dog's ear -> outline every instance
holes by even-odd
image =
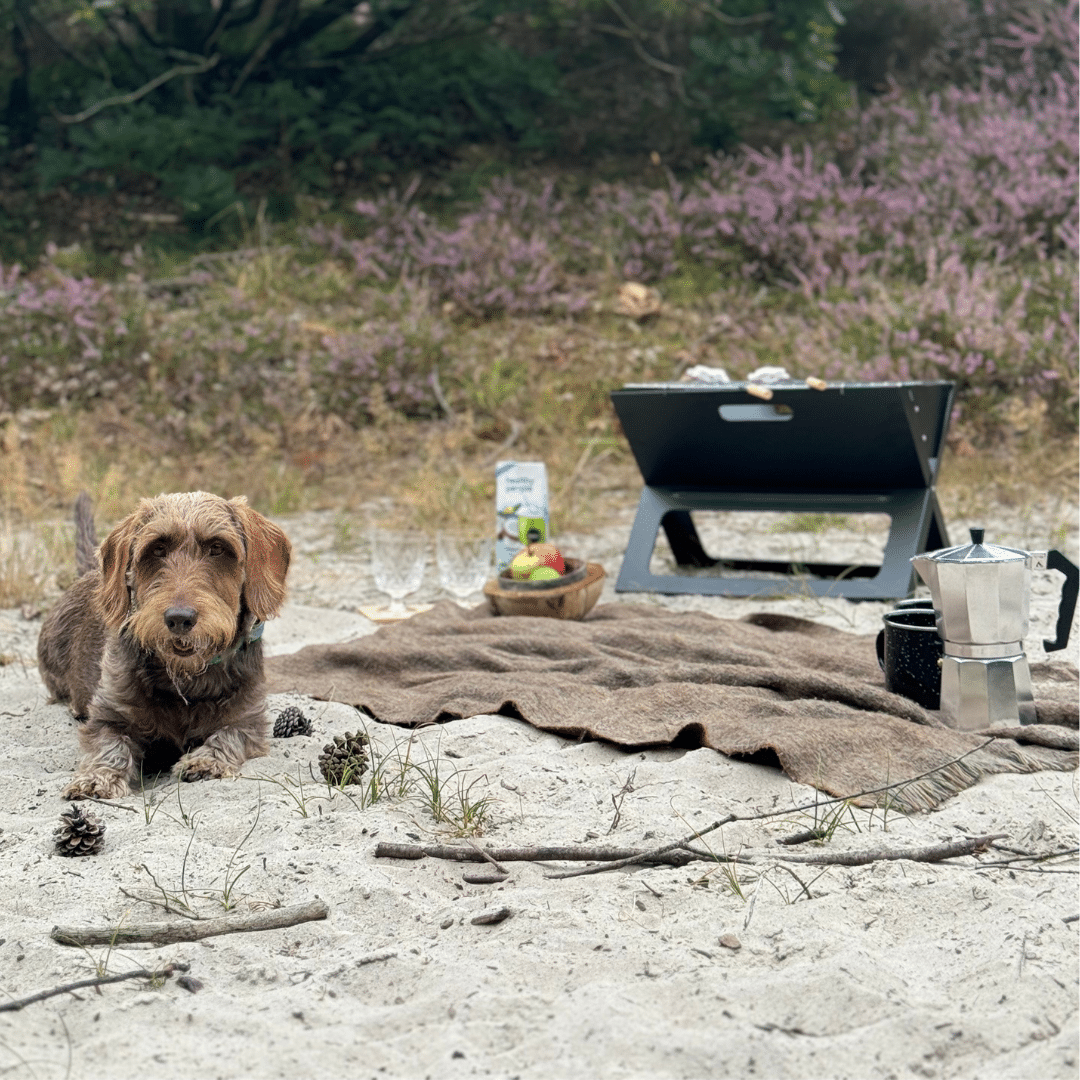
[[[127,575],[130,563],[132,546],[139,527],[138,512],[132,514],[113,529],[101,544],[99,551],[102,575],[99,597],[102,617],[110,629],[119,630],[129,615],[130,603]]]
[[[238,517],[245,536],[247,550],[244,598],[246,606],[260,622],[277,615],[285,596],[285,581],[291,558],[291,545],[283,531],[249,506],[245,497],[241,496],[230,500],[230,505]]]

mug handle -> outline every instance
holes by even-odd
[[[1056,631],[1056,640],[1045,639],[1043,643],[1045,652],[1063,650],[1067,645],[1080,587],[1080,569],[1058,550],[1047,551],[1046,568],[1061,572],[1065,577],[1060,598]]]
[[[879,665],[883,672],[885,670],[884,657],[885,631],[881,630],[878,634],[876,640],[876,652]]]

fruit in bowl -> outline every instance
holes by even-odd
[[[542,565],[534,555],[530,557],[527,552],[521,552],[498,577],[498,587],[515,591],[534,591],[557,590],[572,586],[580,582],[587,575],[587,565],[584,560],[567,557],[562,560],[562,572],[549,565]]]
[[[546,579],[514,580],[508,567],[485,585],[483,590],[493,614],[503,616],[534,616],[576,620],[585,617],[597,602],[602,591],[605,578],[604,569],[597,563],[587,563],[584,559],[565,557],[565,574]]]
[[[510,576],[516,581],[530,581],[553,580],[562,576],[566,570],[565,560],[554,544],[547,543],[536,543],[528,546],[516,555],[510,564]]]

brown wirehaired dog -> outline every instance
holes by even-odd
[[[239,497],[229,501],[203,491],[146,498],[100,545],[98,570],[93,557],[93,524],[89,498],[82,495],[76,505],[77,562],[81,575],[47,616],[38,641],[39,670],[54,699],[67,702],[80,725],[81,760],[63,795],[69,799],[118,797],[128,793],[150,746],[169,744],[181,755],[174,769],[185,780],[233,776],[245,760],[266,753],[266,724],[261,635],[263,621],[279,613],[292,549],[284,533]]]

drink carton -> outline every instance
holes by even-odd
[[[547,541],[549,530],[548,487],[545,464],[541,462],[500,461],[496,465],[496,568],[500,573],[507,568],[514,557],[526,544]]]

